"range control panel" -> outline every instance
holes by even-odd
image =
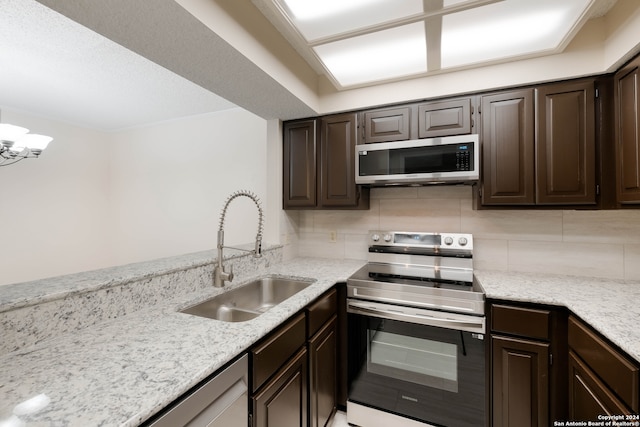
[[[424,248],[443,248],[465,250],[469,251],[473,250],[473,239],[472,234],[460,233],[447,233],[413,232],[388,231],[375,230],[369,232],[369,246],[394,246]]]

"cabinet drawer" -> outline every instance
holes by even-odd
[[[618,352],[576,318],[570,316],[568,326],[568,340],[569,346],[612,391],[636,412],[639,410],[639,384],[638,380],[639,370],[632,362]]]
[[[492,305],[491,310],[491,327],[492,331],[515,335],[542,340],[550,340],[550,319],[551,313],[547,310],[500,305]]]
[[[330,291],[330,292],[308,307],[308,337],[311,338],[337,311],[337,293],[335,289]]]
[[[305,314],[301,313],[295,317],[275,332],[264,342],[252,349],[252,369],[253,373],[252,384],[252,391],[256,391],[261,386],[280,368],[284,361],[288,360],[306,341],[306,329]]]

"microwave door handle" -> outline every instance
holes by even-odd
[[[348,302],[348,312],[356,314],[372,315],[373,316],[393,320],[397,320],[429,326],[433,326],[479,333],[485,334],[485,323],[484,318],[472,318],[468,321],[464,321],[456,319],[439,318],[427,315],[423,315],[418,313],[412,314],[405,313],[398,311],[381,309],[364,304],[353,302]]]

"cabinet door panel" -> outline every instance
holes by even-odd
[[[482,204],[486,205],[509,204],[531,204],[535,203],[534,186],[534,127],[533,90],[529,89],[483,96],[481,101],[483,158],[483,179]]]
[[[462,98],[453,100],[437,102],[432,102],[418,106],[419,115],[418,122],[418,134],[419,138],[426,138],[466,134],[471,133],[471,98]]]
[[[638,58],[618,72],[615,77],[615,106],[616,124],[615,129],[616,139],[617,193],[618,203],[640,203],[640,58]]]
[[[569,354],[569,418],[576,421],[597,420],[599,415],[611,415],[630,414],[631,412],[598,378],[582,361],[572,350]]]
[[[493,336],[492,341],[492,371],[493,385],[492,389],[493,421],[492,426],[497,427],[506,426],[546,426],[549,422],[549,369],[548,365],[549,357],[549,344],[540,342]]]
[[[396,141],[409,139],[410,131],[410,107],[404,107],[402,108],[396,108],[366,112],[364,115],[364,143],[374,143]]]
[[[266,384],[264,388],[252,399],[254,427],[295,427],[308,426],[308,419],[307,404],[308,400],[307,375],[307,350],[303,348],[291,361],[280,370],[273,380]]]
[[[337,330],[336,328],[337,322],[335,314],[332,319],[312,338],[309,345],[310,359],[310,401],[311,427],[324,427],[334,412],[337,406]]]
[[[283,208],[312,207],[316,206],[317,200],[316,161],[316,120],[307,120],[302,122],[286,123],[283,129],[284,134],[283,161]]]
[[[595,204],[595,98],[594,81],[586,81],[545,86],[536,89],[537,101],[536,161],[537,165],[536,184],[536,198],[538,204]]]
[[[612,391],[634,410],[639,410],[639,382],[640,372],[637,366],[605,342],[587,326],[571,315],[568,322],[568,344],[572,351],[585,362],[596,375],[603,380]]]
[[[357,114],[342,114],[333,116],[322,118],[321,141],[321,206],[326,207],[333,207],[356,206],[358,202],[358,195],[355,180],[355,150],[357,131]]]

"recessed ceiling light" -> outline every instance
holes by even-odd
[[[293,27],[293,42],[319,73],[324,72],[338,88],[375,83],[465,67],[559,52],[563,49],[584,22],[596,0],[443,0],[439,2],[428,0],[328,0],[321,2],[306,0],[254,0],[254,2],[268,2],[284,19],[280,22]]]
[[[426,53],[427,49],[424,23],[420,22],[369,34],[314,47],[314,51],[340,85],[345,86],[361,84],[374,81],[418,74],[426,72],[427,68]]]
[[[305,39],[309,42],[343,33],[384,23],[423,13],[423,0],[325,0],[321,1],[301,0],[281,0],[282,10],[287,11],[290,19]]]
[[[519,0],[510,0],[462,12],[450,14],[443,17],[441,47],[441,68],[450,68],[491,61],[556,49],[564,39],[580,17],[590,0],[565,0],[561,2],[554,0],[539,0],[535,2]]]

